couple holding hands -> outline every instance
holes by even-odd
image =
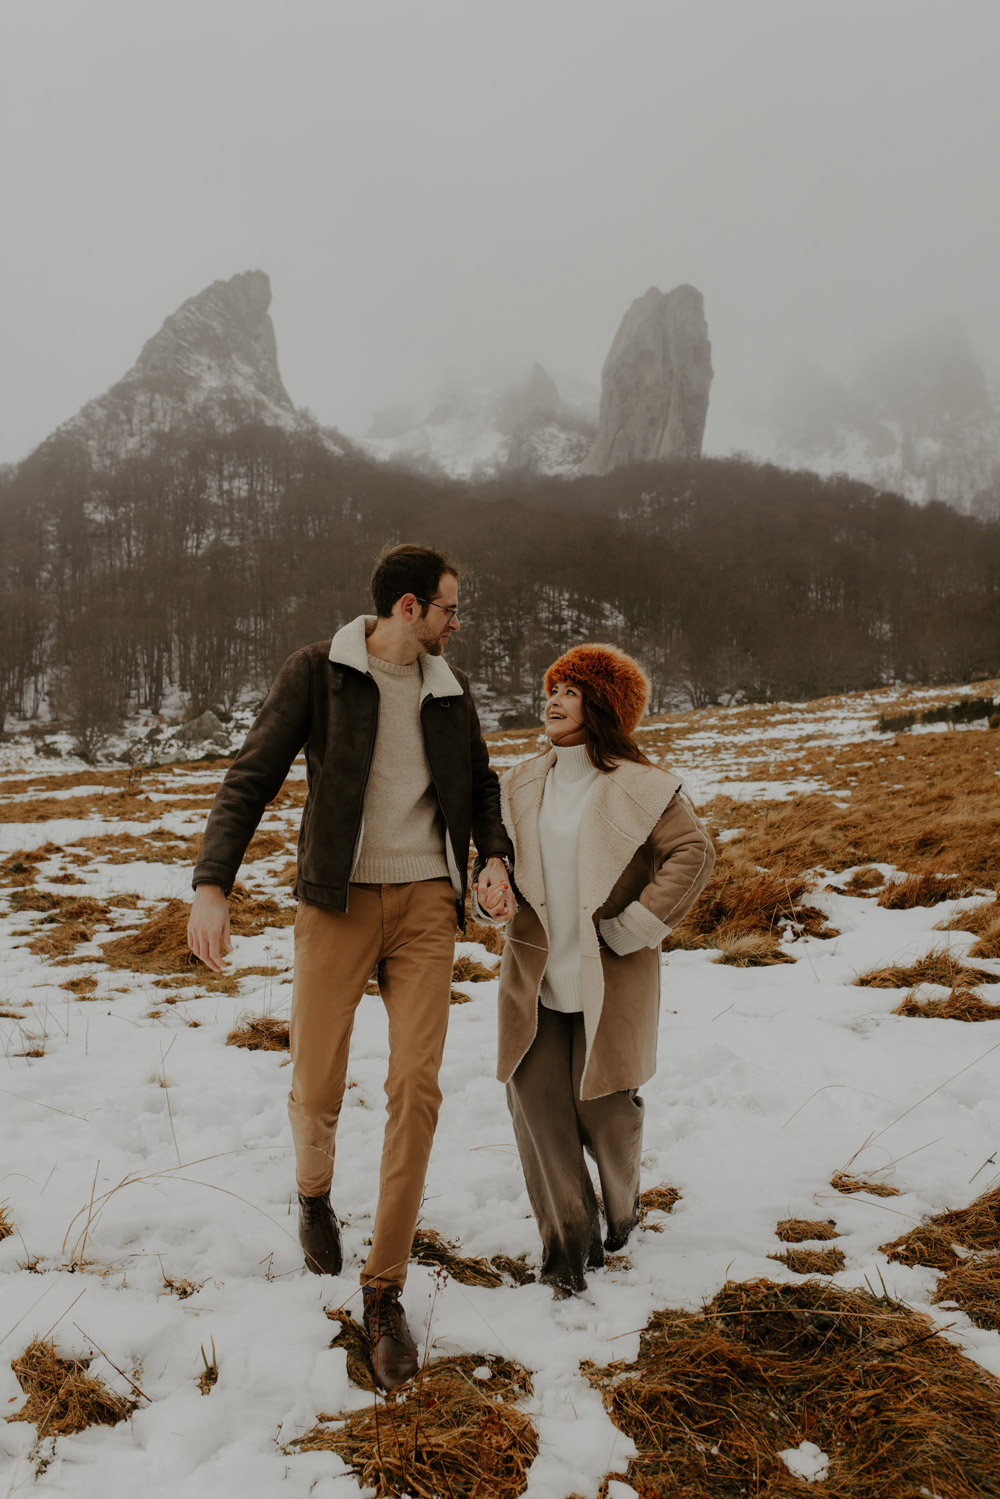
[[[495,776],[466,678],[442,658],[460,623],[457,566],[437,550],[406,544],[384,549],[370,581],[376,615],[356,617],[330,640],[298,650],[286,661],[215,798],[194,875],[195,895],[187,936],[193,953],[217,970],[229,948],[228,895],[253,832],[300,750],[305,751],[308,785],[298,844],[289,1113],[295,1150],[300,1238],[309,1270],[339,1275],[343,1259],[339,1225],[329,1197],[355,1010],[374,971],[389,1021],[387,1115],[372,1243],[360,1278],[376,1383],[387,1391],[417,1372],[417,1352],[400,1303],[441,1096],[438,1079],[448,1021],[456,923],[464,928],[469,843],[474,841],[473,914],[507,930],[499,978],[499,1079],[504,1082],[527,1189],[542,1241],[541,1277],[560,1296],[583,1290],[585,1272],[624,1244],[637,1221],[643,1106],[637,1090],[655,1071],[662,938],[690,909],[713,869],[714,849],[672,774],[650,763],[633,738],[649,689],[638,663],[612,645],[586,644],[570,648],[545,673],[547,750]],[[585,1152],[597,1162],[605,1224],[602,1220]]]

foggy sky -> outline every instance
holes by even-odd
[[[691,282],[704,293],[716,372],[705,447],[719,451],[742,439],[741,412],[794,357],[850,374],[879,341],[949,312],[962,317],[986,361],[1000,366],[1000,101],[996,84],[1000,10],[991,0],[312,0],[6,0],[0,31],[2,337],[0,341],[0,461],[14,461],[124,373],[169,312],[212,281],[258,266],[270,273],[282,375],[294,402],[348,432],[364,432],[374,408],[431,393],[448,371],[534,361],[599,383],[601,364],[626,307],[650,287]]]

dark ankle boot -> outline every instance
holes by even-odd
[[[407,1321],[399,1300],[401,1288],[381,1285],[372,1285],[363,1287],[363,1319],[370,1346],[372,1367],[378,1389],[388,1392],[414,1375],[418,1367],[417,1350],[408,1328]]]
[[[342,1270],[343,1256],[339,1224],[330,1204],[329,1194],[311,1197],[300,1194],[298,1228],[299,1240],[303,1250],[307,1269],[316,1274],[338,1275]]]

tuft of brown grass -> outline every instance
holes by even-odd
[[[711,944],[719,949],[719,955],[714,959],[713,963],[739,967],[770,966],[783,963],[795,963],[795,958],[783,950],[780,937],[777,933],[763,934],[730,931],[721,927],[714,935]]]
[[[853,982],[857,987],[900,988],[912,987],[922,983],[930,983],[954,989],[982,984],[1000,983],[1000,976],[986,970],[965,966],[944,949],[935,949],[910,965],[888,965],[859,974]]]
[[[254,862],[266,859],[284,851],[288,848],[289,837],[286,833],[269,829],[257,831],[251,841],[244,856],[244,862]]]
[[[957,874],[948,876],[925,872],[908,875],[899,880],[892,880],[884,886],[878,898],[878,905],[883,908],[897,910],[931,906],[945,900],[957,899],[975,894],[978,888],[977,883]]]
[[[505,936],[503,929],[478,922],[469,917],[467,921],[463,940],[481,945],[491,954],[495,956],[501,956],[504,950]]]
[[[186,933],[191,908],[187,902],[171,898],[144,924],[123,936],[103,945],[104,960],[110,968],[162,974],[204,969],[202,982],[212,983],[215,975],[201,964],[187,946]],[[231,930],[236,935],[255,936],[270,927],[282,927],[294,923],[295,909],[281,906],[273,900],[256,897],[239,884],[234,887],[229,900]]]
[[[242,1017],[235,1028],[227,1036],[226,1045],[237,1046],[248,1050],[287,1051],[289,1047],[289,1021],[267,1016]]]
[[[452,982],[476,982],[493,979],[495,972],[471,956],[461,955],[454,961],[452,976]]]
[[[813,1281],[778,1284],[765,1280],[727,1284],[699,1313],[656,1311],[642,1334],[637,1359],[602,1367],[583,1365],[584,1374],[600,1392],[611,1420],[636,1443],[638,1454],[621,1477],[646,1499],[733,1499],[748,1492],[787,1497],[802,1492],[802,1483],[788,1472],[778,1453],[809,1439],[831,1457],[823,1492],[838,1499],[910,1499],[931,1491],[945,1499],[977,1499],[996,1492],[1000,1464],[1000,1383],[937,1333],[928,1318],[887,1297]]]
[[[881,871],[870,866],[864,866],[859,869],[844,883],[843,892],[855,895],[869,895],[885,884],[885,879]]]
[[[103,864],[119,865],[146,862],[158,864],[175,863],[194,864],[200,844],[200,835],[185,836],[161,827],[154,827],[142,835],[131,832],[109,833],[80,838],[73,849],[82,851],[87,861],[98,860]]]
[[[5,1199],[0,1205],[0,1241],[13,1235],[15,1231],[15,1227],[9,1213],[9,1202]]]
[[[844,1253],[838,1247],[821,1250],[795,1248],[779,1253],[768,1254],[767,1258],[784,1264],[795,1274],[806,1276],[818,1274],[823,1275],[833,1275],[845,1269],[846,1261]]]
[[[946,1271],[958,1266],[963,1262],[962,1250],[979,1253],[1000,1253],[1000,1186],[983,1194],[965,1208],[947,1211],[924,1222],[881,1248],[890,1260],[910,1265],[926,1265]]]
[[[32,884],[37,877],[38,865],[63,854],[62,848],[54,843],[48,842],[30,851],[16,850],[0,862],[0,883],[16,887]]]
[[[164,1294],[172,1294],[181,1300],[185,1300],[199,1291],[204,1283],[196,1283],[184,1278],[175,1278],[163,1273]]]
[[[362,1325],[344,1308],[326,1310],[326,1316],[339,1324],[340,1330],[330,1344],[330,1348],[344,1348],[346,1356],[346,1368],[349,1379],[357,1386],[374,1393],[376,1388],[371,1364],[369,1340]]]
[[[681,1198],[681,1192],[675,1187],[664,1182],[654,1187],[647,1189],[640,1194],[639,1205],[640,1221],[644,1222],[651,1212],[669,1214],[674,1206]],[[655,1225],[646,1224],[647,1228]]]
[[[95,992],[98,987],[98,980],[91,976],[84,976],[63,982],[60,987],[72,993],[80,1000],[92,999],[97,997]]]
[[[1000,937],[1000,902],[995,898],[990,901],[985,901],[956,914],[949,920],[938,925],[935,929],[945,931],[956,930],[968,932],[986,938]]]
[[[718,960],[745,966],[795,960],[779,951],[780,936],[834,936],[822,912],[802,903],[811,882],[804,876],[770,872],[728,852],[723,846],[708,885],[688,915],[670,932],[663,945],[665,950],[681,949],[722,948],[724,956]]]
[[[961,1263],[944,1276],[936,1289],[933,1300],[938,1305],[948,1304],[957,1306],[976,1326],[994,1331],[1000,1331],[1000,1256],[984,1261],[973,1259]]]
[[[840,1236],[833,1219],[821,1220],[785,1219],[778,1222],[775,1232],[777,1237],[781,1242],[795,1244],[811,1241],[829,1240]]]
[[[847,1195],[863,1192],[878,1197],[891,1197],[901,1195],[899,1189],[888,1183],[871,1181],[850,1175],[842,1171],[835,1171],[831,1179],[831,1186],[840,1193]]]
[[[412,1258],[418,1263],[441,1268],[462,1285],[495,1288],[510,1284],[523,1285],[534,1281],[535,1277],[525,1260],[502,1256],[466,1258],[457,1253],[459,1245],[447,1241],[434,1230],[418,1229],[413,1240]]]
[[[12,1361],[11,1367],[28,1398],[21,1410],[8,1420],[33,1422],[39,1438],[80,1432],[93,1425],[114,1425],[130,1416],[135,1409],[136,1401],[124,1399],[88,1373],[89,1360],[61,1357],[56,1351],[55,1344],[36,1340],[30,1344],[20,1356]]]
[[[980,1022],[1000,1019],[1000,1006],[986,1001],[971,990],[955,990],[943,999],[920,999],[917,991],[911,991],[891,1013],[906,1017],[951,1019],[967,1022]]]
[[[538,1446],[535,1428],[519,1404],[533,1393],[528,1373],[514,1362],[499,1357],[469,1354],[432,1362],[384,1403],[375,1401],[358,1410],[319,1417],[321,1423],[289,1445],[288,1452],[335,1451],[352,1468],[361,1487],[383,1496],[406,1496],[410,1499],[435,1499],[442,1494],[461,1499],[514,1499],[523,1492]]]

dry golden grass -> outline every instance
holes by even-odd
[[[254,862],[272,857],[276,854],[286,851],[290,842],[294,843],[295,834],[268,829],[258,831],[252,839],[244,856],[244,863]]]
[[[3,1200],[0,1204],[0,1241],[14,1234],[15,1228],[9,1212],[9,1204],[7,1200]]]
[[[956,914],[948,921],[939,923],[935,929],[944,931],[959,930],[990,939],[1000,935],[1000,902],[995,898],[990,901],[985,901]]]
[[[944,949],[935,949],[909,965],[888,965],[859,974],[854,981],[855,986],[882,988],[912,987],[921,983],[931,983],[954,989],[982,984],[1000,983],[1000,976],[986,970],[965,966]]]
[[[194,955],[187,946],[186,935],[191,906],[186,902],[173,899],[166,902],[152,918],[134,931],[103,945],[103,961],[111,968],[158,974],[183,973],[195,967],[202,971],[202,982],[212,983],[215,976]],[[294,923],[295,907],[282,907],[274,900],[256,897],[237,884],[232,891],[229,902],[231,930],[236,935],[256,935],[270,927],[282,927]]]
[[[535,1429],[519,1404],[533,1392],[528,1373],[517,1364],[495,1356],[470,1354],[429,1363],[387,1403],[373,1402],[358,1410],[320,1417],[321,1423],[288,1446],[288,1452],[336,1451],[353,1470],[359,1485],[381,1496],[406,1496],[410,1499],[514,1499],[525,1489],[528,1470],[539,1449]]]
[[[830,1275],[838,1273],[846,1268],[846,1260],[843,1252],[836,1247],[823,1250],[793,1248],[780,1253],[770,1253],[767,1258],[785,1264],[793,1273],[806,1276],[815,1274]]]
[[[226,1044],[250,1050],[285,1051],[289,1050],[289,1021],[267,1016],[255,1017],[241,1017],[237,1025],[227,1036]]]
[[[72,993],[80,1000],[86,1000],[95,998],[98,985],[97,979],[91,976],[85,976],[63,982],[60,987]]]
[[[822,1220],[787,1219],[778,1221],[775,1232],[777,1237],[781,1242],[795,1244],[811,1241],[831,1240],[839,1236],[834,1219]]]
[[[37,877],[38,865],[62,854],[63,850],[58,845],[48,842],[30,851],[16,850],[0,862],[0,883],[9,886],[22,886],[32,884]]]
[[[963,876],[943,876],[924,872],[906,876],[900,880],[894,880],[884,885],[877,902],[880,907],[895,910],[929,906],[948,900],[966,897],[977,893],[977,884]]]
[[[460,955],[455,961],[453,968],[452,977],[452,982],[475,982],[493,979],[495,975],[495,969],[491,969],[468,955]]]
[[[457,1282],[464,1285],[494,1288],[509,1284],[523,1285],[534,1281],[535,1276],[525,1260],[502,1256],[467,1258],[458,1254],[458,1245],[444,1240],[436,1231],[418,1228],[413,1241],[412,1258],[418,1263],[442,1268]]]
[[[640,1221],[645,1222],[649,1213],[654,1212],[669,1214],[674,1206],[682,1197],[677,1187],[663,1183],[641,1192],[639,1201]]]
[[[891,1013],[905,1017],[951,1019],[966,1022],[980,1022],[1000,1019],[1000,1005],[989,1003],[972,991],[961,989],[955,990],[943,999],[921,999],[916,991],[911,991]]]
[[[495,956],[502,955],[505,939],[504,930],[474,921],[470,916],[467,920],[464,940],[482,945],[491,954]]]
[[[796,962],[795,958],[781,947],[781,940],[779,934],[762,934],[733,931],[722,927],[714,933],[710,946],[719,948],[719,956],[713,959],[713,963],[741,967],[770,966],[777,964]]]
[[[995,1257],[984,1262],[975,1259],[964,1262],[953,1269],[942,1278],[932,1300],[937,1304],[954,1304],[978,1327],[1000,1332],[1000,1257]]]
[[[853,1176],[841,1171],[836,1171],[831,1178],[831,1186],[840,1193],[847,1195],[862,1192],[882,1198],[901,1195],[899,1189],[888,1183],[872,1181]]]
[[[89,897],[72,897],[32,891],[16,891],[14,896],[24,901],[33,901],[36,908],[44,913],[43,918],[27,946],[33,954],[59,962],[73,962],[76,946],[92,942],[98,930],[115,926],[114,912],[103,902]]]
[[[136,1402],[122,1398],[87,1372],[89,1361],[58,1356],[54,1343],[34,1341],[10,1364],[28,1399],[20,1411],[8,1420],[33,1422],[39,1438],[80,1432],[93,1425],[114,1425],[132,1415]]]
[[[913,874],[962,876],[975,887],[995,886],[1000,878],[1000,801],[996,790],[1000,759],[1000,735],[971,731],[898,737],[876,745],[862,742],[815,751],[801,746],[794,757],[749,769],[750,776],[780,779],[807,773],[824,781],[848,806],[839,806],[833,798],[818,794],[770,804],[719,798],[709,808],[716,827],[742,828],[741,855],[777,873],[806,873],[813,869],[841,870],[860,865],[889,864]]]
[[[965,1208],[947,1211],[924,1222],[881,1248],[890,1260],[910,1265],[928,1265],[945,1271],[961,1265],[964,1257],[954,1248],[981,1253],[1000,1253],[1000,1186],[983,1194]]]
[[[855,895],[870,895],[885,884],[885,879],[882,872],[870,866],[864,866],[847,879],[842,887],[843,893]]]
[[[143,834],[128,832],[102,834],[78,839],[73,846],[74,855],[80,850],[81,859],[115,865],[147,862],[156,864],[175,863],[194,864],[201,841],[200,835],[185,837],[162,827],[156,827]]]
[[[642,1334],[638,1358],[600,1368],[585,1364],[584,1375],[599,1389],[612,1422],[633,1439],[640,1453],[624,1474],[608,1475],[629,1483],[646,1499],[737,1499],[741,1495],[796,1496],[805,1490],[777,1454],[808,1439],[831,1457],[822,1492],[833,1499],[912,1499],[924,1492],[946,1499],[978,1499],[997,1492],[1000,1467],[1000,1383],[936,1333],[926,1317],[889,1298],[818,1282],[781,1284],[758,1280],[728,1285],[699,1313],[657,1311]]]
[[[707,887],[686,918],[673,929],[663,944],[665,950],[715,948],[721,950],[716,962],[738,966],[760,966],[796,960],[781,948],[782,936],[834,936],[822,912],[802,902],[810,883],[805,877],[771,873],[729,853],[724,846]]]

